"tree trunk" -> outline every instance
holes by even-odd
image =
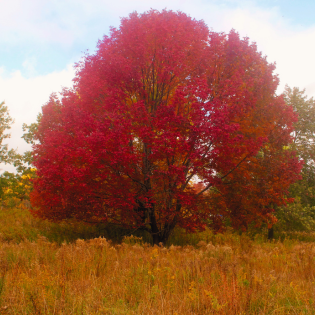
[[[268,228],[268,240],[272,240],[274,237],[274,230],[273,226],[270,228]]]
[[[165,234],[160,231],[157,234],[151,233],[153,242],[153,245],[160,245],[161,242],[164,246],[165,245],[169,237],[170,233]]]
[[[152,234],[153,245],[159,245],[160,241],[161,243],[161,238],[159,234]]]
[[[161,230],[158,229],[157,225],[155,225],[154,230],[158,232],[155,232],[154,234],[152,224],[151,225],[151,232],[153,243],[153,245],[159,245],[161,242],[164,246],[165,245],[173,231],[176,225],[177,221],[177,218],[176,215],[170,223],[166,223],[164,224],[164,228]]]

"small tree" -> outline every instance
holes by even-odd
[[[110,222],[130,228],[145,230],[152,235],[153,243],[165,242],[177,224],[189,231],[201,230],[209,223],[218,229],[222,226],[222,216],[231,219],[234,226],[245,226],[253,220],[273,220],[271,209],[266,206],[272,202],[285,203],[284,194],[288,186],[297,179],[300,167],[296,156],[282,149],[291,142],[292,123],[296,120],[291,107],[274,94],[279,80],[273,75],[274,65],[268,63],[247,39],[240,39],[235,30],[227,34],[210,32],[203,22],[194,20],[180,12],[152,10],[140,15],[134,13],[122,20],[119,29],[111,28],[111,35],[98,43],[98,51],[93,55],[88,55],[78,64],[74,88],[63,92],[60,99],[54,94],[43,108],[43,113],[36,135],[39,143],[34,146],[34,162],[37,172],[32,199],[35,216],[51,220],[74,218],[88,222]],[[192,183],[197,180],[202,181],[203,189],[195,189]],[[236,189],[229,189],[233,183],[237,183]]]

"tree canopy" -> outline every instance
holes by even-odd
[[[99,41],[95,54],[87,55],[77,64],[74,88],[63,91],[60,98],[53,94],[43,109],[36,136],[38,143],[34,145],[34,164],[38,170],[31,199],[35,208],[34,215],[51,220],[71,218],[88,222],[109,222],[130,228],[147,230],[152,235],[154,243],[165,242],[176,225],[191,231],[204,228],[207,224],[219,230],[228,218],[235,227],[246,227],[249,222],[273,221],[272,204],[286,204],[285,194],[290,184],[297,180],[302,164],[293,152],[284,148],[292,142],[291,134],[296,116],[280,95],[275,94],[279,79],[273,73],[275,66],[267,61],[248,38],[241,39],[233,29],[229,34],[211,32],[203,21],[197,21],[180,12],[150,10],[142,14],[133,13],[127,18],[122,18],[120,28],[112,28],[110,35]]]
[[[7,107],[4,102],[0,102],[0,163],[2,162],[6,163],[11,161],[11,155],[15,152],[12,150],[8,151],[8,146],[7,144],[3,144],[3,140],[10,138],[10,134],[6,132],[7,130],[11,128],[11,124],[14,122],[10,115]]]

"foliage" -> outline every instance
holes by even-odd
[[[25,171],[21,174],[17,173],[4,172],[1,176],[1,185],[2,191],[1,195],[2,205],[14,207],[18,206],[29,208],[30,206],[29,201],[30,197],[30,193],[32,190],[32,184],[31,180],[35,178],[35,169],[31,168]]]
[[[74,88],[63,92],[60,99],[53,94],[44,108],[35,138],[40,142],[34,145],[34,165],[38,169],[31,200],[36,208],[33,212],[36,216],[54,221],[70,218],[91,222],[107,222],[129,228],[145,230],[152,235],[154,243],[165,242],[177,225],[191,231],[203,229],[207,223],[218,230],[222,228],[224,219],[230,219],[232,226],[245,228],[252,220],[273,222],[271,204],[285,204],[285,191],[298,177],[301,165],[293,152],[283,149],[291,143],[292,124],[296,120],[292,108],[286,105],[282,98],[275,95],[278,79],[273,73],[274,65],[267,62],[247,38],[241,39],[234,30],[227,34],[210,32],[203,22],[194,20],[180,12],[152,10],[140,15],[134,13],[122,20],[119,29],[111,28],[111,35],[98,42],[98,51],[93,55],[88,55],[78,64]],[[192,184],[200,180],[204,188],[198,192]]]
[[[11,124],[15,121],[10,117],[8,109],[4,102],[1,102],[0,105],[0,163],[4,162],[5,163],[10,163],[11,161],[11,157],[14,153],[14,150],[8,150],[8,146],[7,144],[3,144],[3,140],[10,138],[10,134],[5,132],[11,128]]]
[[[7,144],[3,144],[4,139],[10,138],[10,134],[5,131],[11,128],[11,124],[15,121],[10,117],[8,109],[4,102],[1,102],[0,105],[0,163],[13,163],[19,159],[19,155],[13,149],[9,150]],[[17,179],[14,174],[8,172],[4,172],[4,173],[0,175],[0,199],[3,206],[6,202],[14,196],[8,196],[11,195],[10,188],[11,186],[16,184]]]
[[[35,177],[35,170],[32,164],[33,159],[31,151],[27,151],[23,154],[20,154],[12,150],[8,153],[9,157],[9,161],[16,167],[16,173],[4,172],[0,177],[0,197],[3,205],[13,207],[19,206],[29,208],[30,206],[29,200],[33,185],[32,181]],[[34,135],[36,131],[41,117],[40,113],[37,118],[37,122],[29,125],[23,124],[23,129],[24,133],[22,137],[29,144],[35,144]]]
[[[37,132],[38,128],[38,126],[42,117],[42,115],[40,112],[37,116],[37,119],[35,123],[31,123],[30,125],[23,123],[22,128],[24,132],[23,136],[21,137],[29,144],[35,144],[35,133]]]
[[[304,160],[304,164],[301,172],[302,178],[290,187],[290,196],[296,199],[294,203],[277,209],[277,218],[280,220],[276,226],[277,229],[290,231],[295,230],[301,230],[310,231],[315,229],[315,165],[314,161],[315,155],[315,102],[313,98],[308,98],[305,94],[305,90],[300,90],[296,87],[292,89],[286,85],[284,96],[286,103],[297,113],[299,117],[298,121],[294,123],[294,141],[291,145],[291,149],[296,151],[300,158]]]
[[[17,172],[21,175],[20,176],[29,174],[30,173],[32,168],[33,168],[32,161],[33,163],[33,156],[31,151],[27,151],[23,153],[25,154],[17,154],[17,153],[14,155],[13,164],[16,168]],[[35,138],[35,134],[37,131],[42,115],[40,112],[37,117],[37,121],[35,123],[31,123],[30,125],[23,123],[22,130],[23,128],[24,133],[22,137],[28,144],[34,145],[36,142]]]
[[[298,197],[296,197],[294,203],[288,205],[280,208],[276,210],[276,216],[278,220],[277,224],[275,226],[276,229],[282,231],[314,231],[315,227],[315,207],[308,205],[303,205]]]
[[[303,171],[305,171],[309,168],[314,168],[314,156],[315,150],[314,146],[315,136],[315,127],[314,123],[315,111],[315,100],[312,98],[308,98],[305,94],[305,90],[300,90],[295,86],[292,90],[289,86],[285,86],[284,98],[287,104],[292,107],[294,111],[298,114],[299,119],[294,124],[294,141],[292,145],[297,151],[299,155],[303,158],[305,162],[304,166]]]

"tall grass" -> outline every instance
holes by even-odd
[[[0,216],[1,227],[0,256],[0,314],[179,314],[315,314],[315,242],[303,242],[287,237],[281,241],[267,242],[257,236],[255,240],[244,234],[230,233],[215,235],[208,231],[195,235],[186,234],[179,230],[173,235],[173,242],[181,245],[162,247],[149,245],[142,237],[128,236],[118,245],[117,240],[123,237],[116,231],[119,235],[113,242],[104,238],[95,238],[98,229],[82,225],[66,224],[60,226],[35,220],[24,211],[16,210],[2,210]]]

